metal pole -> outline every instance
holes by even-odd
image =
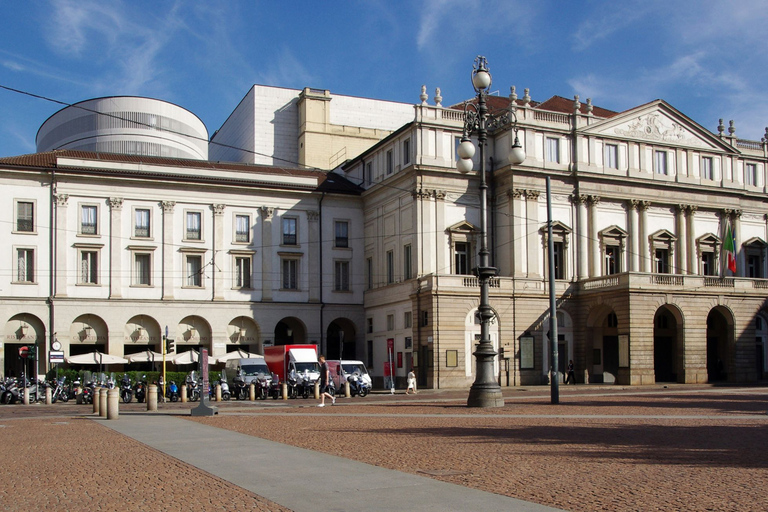
[[[546,183],[547,218],[548,236],[549,299],[550,305],[549,309],[550,319],[551,372],[551,404],[559,404],[559,385],[557,372],[559,367],[558,356],[558,339],[556,309],[555,282],[554,243],[553,241],[552,222],[551,189],[550,177],[546,176]]]
[[[485,146],[487,139],[487,130],[486,123],[488,116],[488,110],[486,102],[486,91],[480,88],[477,95],[477,107],[478,117],[477,128],[480,164],[480,198],[481,204],[479,264],[476,268],[476,274],[478,278],[480,287],[480,302],[478,309],[481,322],[481,331],[480,340],[474,353],[476,360],[476,378],[470,390],[467,406],[472,407],[503,407],[504,402],[500,386],[494,377],[494,361],[497,354],[493,347],[490,337],[490,322],[494,315],[489,302],[490,281],[496,274],[496,268],[489,266],[489,251],[487,245],[487,192],[485,152]],[[478,65],[477,70],[487,71],[484,58],[478,57]]]

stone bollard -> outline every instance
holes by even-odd
[[[318,379],[314,384],[314,397],[315,399],[319,399],[320,397],[320,392],[319,390],[320,382]]]
[[[288,400],[288,387],[287,382],[283,382],[281,388],[282,396],[283,400]]]
[[[350,384],[348,381],[345,381],[344,384],[344,395],[346,398],[350,398],[351,397]]]
[[[185,404],[188,400],[187,391],[187,387],[186,385],[182,385],[181,387],[180,385],[180,392],[181,402]]]
[[[250,401],[255,401],[256,399],[255,387],[255,383],[252,381],[249,386],[249,397]]]
[[[107,394],[110,389],[104,388],[99,389],[99,416],[105,418],[107,417]]]
[[[589,379],[589,371],[585,369],[584,372],[584,383],[587,384],[590,382]]]
[[[51,405],[52,403],[52,391],[50,387],[46,387],[45,390],[45,404],[47,405]]]
[[[99,388],[94,387],[91,394],[93,410],[93,413],[98,415],[99,413]]]
[[[30,403],[29,397],[31,388],[28,387],[23,389],[23,405],[29,405]]]
[[[215,391],[215,399],[217,402],[221,402],[222,401],[221,384],[216,384]]]
[[[107,396],[107,409],[106,418],[109,420],[115,420],[119,418],[119,407],[120,391],[117,387],[113,389],[108,389],[106,394]]]
[[[147,402],[147,411],[158,411],[158,393],[156,385],[147,385],[147,397],[146,395]]]

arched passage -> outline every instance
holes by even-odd
[[[45,325],[39,318],[34,315],[26,313],[21,313],[14,316],[7,321],[3,332],[2,349],[0,353],[0,359],[2,363],[3,376],[19,376],[22,372],[30,375],[33,373],[32,360],[26,360],[20,357],[19,348],[24,345],[36,345],[38,350],[37,360],[44,362],[41,366],[45,367],[44,363],[47,359],[47,348]]]
[[[358,359],[356,352],[356,330],[353,322],[346,318],[336,318],[329,325],[326,332],[326,356],[328,360],[343,359]]]
[[[618,336],[619,330],[618,317],[613,309],[605,305],[601,305],[590,312],[587,322],[588,330],[588,338],[592,339],[591,351],[587,351],[587,369],[591,368],[590,377],[590,383],[614,383],[618,380],[619,366],[619,349]]]
[[[732,364],[732,355],[730,349],[733,345],[733,316],[730,310],[721,306],[717,306],[711,310],[707,317],[707,367],[708,381],[713,382],[722,381],[727,379],[729,366]]]
[[[226,351],[231,352],[240,349],[250,352],[259,354],[263,354],[263,345],[258,324],[251,318],[244,316],[240,316],[231,320],[227,328],[227,344]]]
[[[654,370],[656,382],[676,382],[683,377],[682,358],[683,345],[682,340],[682,316],[676,307],[669,305],[664,305],[658,309],[654,317]]]
[[[295,317],[285,317],[276,324],[274,332],[275,345],[304,344],[307,338],[306,333],[306,327],[302,321]]]

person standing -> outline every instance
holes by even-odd
[[[567,378],[565,384],[571,383],[575,385],[575,379],[574,364],[572,360],[569,360],[569,363],[567,369]]]
[[[410,394],[411,390],[415,394],[417,394],[416,387],[416,376],[413,368],[412,367],[407,376],[407,385],[406,394]]]
[[[317,360],[320,364],[320,398],[321,402],[318,407],[325,407],[325,398],[327,397],[332,400],[332,404],[335,405],[335,397],[329,393],[330,371],[324,355],[320,355]]]

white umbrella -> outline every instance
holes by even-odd
[[[199,352],[193,350],[189,350],[184,352],[178,353],[170,358],[170,362],[179,365],[198,363],[200,357]],[[209,357],[208,362],[209,366],[214,364],[215,360]],[[168,355],[165,356],[168,358]]]
[[[153,363],[162,361],[163,355],[148,349],[138,353],[132,354],[128,356],[128,361],[132,363],[141,362],[149,362]]]
[[[216,359],[216,363],[224,363],[231,359],[243,359],[248,358],[263,357],[259,354],[251,353],[238,348],[236,351],[230,352]]]
[[[66,358],[67,363],[74,364],[92,364],[99,365],[120,364],[124,364],[128,363],[128,360],[120,357],[95,351],[89,353],[73,356]]]

